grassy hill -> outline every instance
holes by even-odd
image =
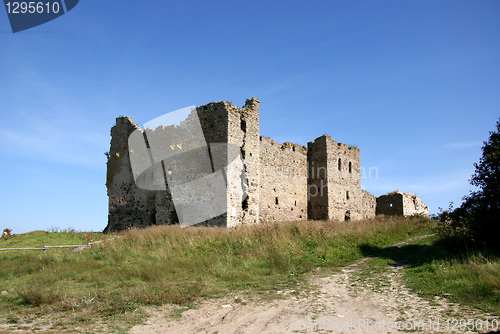
[[[120,237],[75,253],[68,249],[49,249],[44,256],[41,251],[0,251],[0,291],[5,291],[0,297],[0,321],[14,323],[31,314],[70,314],[75,321],[86,323],[126,314],[139,314],[142,306],[167,304],[187,305],[200,298],[221,296],[234,291],[251,291],[265,297],[273,291],[303,283],[305,275],[320,268],[334,268],[341,267],[363,257],[362,249],[380,249],[412,236],[429,233],[435,224],[429,219],[380,217],[373,220],[337,223],[327,222],[308,222],[264,224],[233,229],[196,227],[182,229],[178,226],[157,226],[142,230],[132,230],[116,235],[104,235],[100,233],[54,232],[38,231],[17,235],[7,240],[0,240],[0,248],[37,247],[48,245],[82,244],[106,238]]]

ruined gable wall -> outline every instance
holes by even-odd
[[[107,171],[108,179],[107,184],[109,200],[109,213],[107,231],[119,231],[131,227],[141,228],[153,225],[166,224],[174,224],[179,222],[169,189],[165,178],[167,172],[173,173],[174,178],[177,172],[185,173],[190,179],[194,179],[205,174],[207,170],[195,170],[199,164],[200,154],[205,154],[209,159],[208,150],[204,149],[192,151],[193,141],[184,135],[174,135],[180,129],[176,126],[161,127],[143,130],[128,117],[119,117],[116,124],[111,131],[111,145]],[[179,154],[182,162],[176,163],[176,159],[170,159],[147,170],[138,178],[138,182],[150,184],[152,180],[159,186],[156,190],[148,190],[139,188],[135,182],[130,164],[129,154],[137,154],[152,145],[154,150],[168,150]],[[214,109],[211,117],[200,118],[201,126],[206,128],[210,127],[211,140],[226,142],[227,133],[225,129],[224,120],[216,122],[220,119],[212,117],[216,113]],[[138,142],[144,139],[143,150],[129,151],[129,136],[136,130],[140,130],[135,133]],[[205,222],[205,225],[225,226],[226,222],[225,215],[221,215]],[[140,158],[146,165],[151,163],[149,156],[141,156]],[[207,194],[198,194],[200,199],[207,198]],[[184,154],[186,152],[195,152],[191,157]],[[212,120],[219,125],[209,124],[208,119]],[[191,114],[186,122],[191,122]],[[185,163],[192,159],[193,163]]]
[[[208,203],[217,195],[217,202],[224,202],[225,213],[206,221],[200,225],[213,226],[223,226],[230,227],[245,223],[258,223],[259,181],[259,102],[257,98],[247,99],[245,107],[239,108],[228,102],[222,101],[211,103],[197,108],[196,110],[208,148],[207,152],[211,163],[210,172],[219,173],[223,172],[227,187],[220,192],[214,193],[201,193],[194,199],[198,206],[206,206],[205,211],[210,211],[213,207]],[[185,167],[195,166],[200,163],[195,155],[192,163]],[[168,205],[168,195],[161,205]],[[199,177],[204,176],[203,172],[199,173]],[[245,192],[247,197],[243,200]]]
[[[134,130],[139,129],[135,134],[138,141],[144,140],[142,152],[146,147],[158,150],[172,150],[179,154],[180,160],[170,158],[143,174],[140,178],[148,184],[155,174],[155,179],[165,187],[167,173],[171,177],[188,175],[186,181],[191,181],[212,172],[212,167],[215,171],[223,169],[227,170],[230,183],[226,194],[217,194],[224,197],[226,213],[206,221],[203,225],[216,226],[232,226],[244,223],[257,223],[259,218],[259,194],[260,174],[259,161],[260,157],[259,120],[259,102],[256,97],[246,101],[245,106],[241,109],[227,102],[215,102],[197,108],[195,112],[199,119],[206,142],[210,148],[198,148],[193,152],[192,141],[175,126],[162,127],[143,130],[128,117],[120,117],[111,131],[112,136],[110,154],[108,161],[108,179],[107,184],[109,199],[109,216],[106,231],[116,231],[131,227],[145,227],[150,225],[178,223],[177,215],[183,212],[176,212],[168,186],[163,190],[141,190],[135,183],[130,165],[128,141]],[[205,201],[210,211],[209,199],[213,194],[190,194],[203,206]],[[242,202],[242,194],[234,190],[241,186],[248,192],[248,198]],[[206,164],[200,167],[199,162],[200,156],[209,158],[208,173]],[[141,159],[146,164],[150,163],[149,157],[144,155]],[[246,178],[242,177],[242,168],[246,168]],[[191,123],[193,112],[185,122]],[[192,198],[186,198],[184,202],[189,203]],[[239,160],[241,154],[244,161]],[[180,132],[179,137],[174,134]]]
[[[295,221],[307,219],[307,150],[303,147],[299,145],[288,143],[280,144],[269,138],[261,136],[260,141],[260,218],[264,221]]]
[[[407,193],[403,194],[403,211],[405,216],[410,216],[414,214],[422,214],[428,217],[429,217],[429,209],[424,203],[422,199],[418,198],[415,194],[410,192],[411,193]]]
[[[116,125],[111,128],[111,137],[112,137],[107,165],[107,179],[106,183],[109,200],[108,219],[108,225],[104,231],[117,231],[126,229],[130,227],[145,227],[155,223],[155,194],[149,191],[138,188],[136,185],[132,175],[129,157],[128,144],[128,136],[135,130],[140,127],[128,117],[118,117],[116,120]]]
[[[377,197],[376,204],[377,202],[376,211],[377,215],[381,214],[386,215],[397,215],[402,216],[404,215],[403,200],[403,192],[399,191],[396,191]]]
[[[377,198],[377,207],[376,214],[393,215],[406,216],[410,216],[414,214],[422,214],[428,217],[429,215],[429,208],[424,204],[423,200],[419,198],[413,193],[404,193],[398,190],[381,196]]]

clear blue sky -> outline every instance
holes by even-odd
[[[432,214],[452,201],[457,205],[472,188],[468,181],[481,154],[481,146],[500,115],[500,1],[465,1],[453,0],[431,1],[169,1],[165,0],[131,1],[82,0],[73,10],[59,18],[36,28],[12,34],[4,8],[0,10],[0,229],[10,228],[16,233],[53,227],[100,231],[107,225],[106,160],[104,153],[109,150],[110,129],[118,115],[131,116],[139,125],[175,109],[221,100],[231,101],[240,107],[247,98],[255,96],[261,100],[261,133],[278,141],[290,141],[304,145],[327,132],[337,141],[359,146],[362,166],[378,168],[378,174],[363,180],[364,188],[377,196],[396,189],[415,192],[430,206]]]

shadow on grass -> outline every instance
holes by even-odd
[[[442,296],[462,304],[468,304],[488,312],[500,315],[500,267],[498,263],[500,256],[499,251],[482,247],[472,248],[456,248],[450,240],[440,239],[427,245],[417,244],[412,244],[382,248],[376,247],[366,244],[361,245],[360,249],[364,256],[387,260],[388,264],[394,267],[406,266],[405,274],[408,286],[420,294],[431,296]]]
[[[390,265],[395,267],[406,265],[410,267],[415,267],[436,261],[445,260],[449,261],[454,260],[464,260],[471,256],[479,256],[487,258],[496,258],[500,257],[500,252],[494,250],[482,248],[472,249],[454,247],[452,241],[445,239],[440,239],[427,245],[419,245],[411,244],[400,246],[393,246],[382,248],[367,244],[363,244],[358,247],[364,256],[374,258],[384,258],[392,261]]]
[[[410,258],[417,253],[421,251],[425,248],[430,246],[409,245],[399,246],[392,246],[383,248],[367,244],[363,244],[359,246],[360,250],[365,257],[376,258],[381,258],[393,261],[389,265],[397,267],[407,264]]]

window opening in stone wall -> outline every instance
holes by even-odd
[[[338,170],[341,171],[342,166],[342,162],[340,157],[338,160]]]
[[[349,162],[349,173],[352,173],[352,162]]]
[[[392,209],[393,205],[392,202],[391,204],[390,202],[389,207],[391,207]]]
[[[275,204],[278,205],[279,203],[278,197],[276,197],[275,200]]]
[[[350,211],[348,209],[345,214],[345,221],[349,221],[351,219],[350,215]]]
[[[297,206],[297,201],[294,201],[294,206]]]
[[[346,191],[346,199],[350,199],[349,191]]]
[[[152,225],[157,225],[156,216],[156,208],[152,210],[151,215],[151,221]]]

